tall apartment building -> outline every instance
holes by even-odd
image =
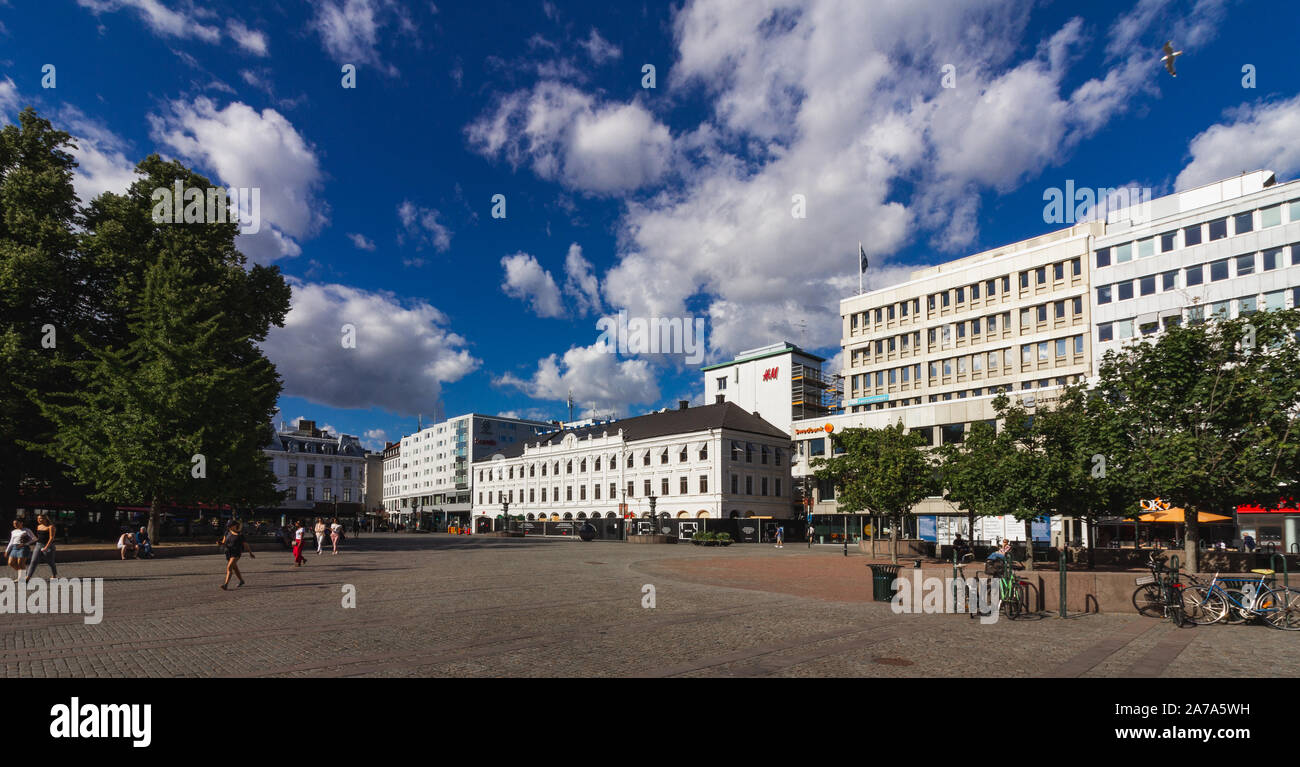
[[[812,514],[838,513],[832,487],[811,477],[810,460],[830,455],[832,433],[850,427],[877,428],[902,422],[906,428],[923,434],[932,446],[962,441],[971,423],[995,420],[992,400],[1000,392],[1016,393],[1028,404],[1042,404],[1055,398],[1062,387],[1088,377],[1092,370],[1089,336],[1092,327],[1088,262],[1093,239],[1104,232],[1104,223],[1092,221],[911,273],[907,282],[844,299],[841,303],[845,387],[844,414],[794,421],[791,432],[797,446],[795,478],[803,483]],[[930,498],[916,508],[922,535],[950,536],[965,525],[959,509],[940,498]],[[1023,537],[1023,526],[987,519],[974,537]],[[1078,529],[1065,530],[1077,539]]]
[[[315,422],[303,419],[292,429],[270,429],[271,437],[264,451],[276,476],[277,489],[285,494],[280,508],[288,513],[301,512],[352,517],[363,513],[365,502],[364,486],[366,469],[365,450],[356,436],[336,434],[317,428]]]
[[[1262,310],[1300,307],[1300,181],[1278,184],[1272,171],[1259,170],[1151,201],[1145,205],[1110,213],[1104,235],[1096,238],[1091,263],[1094,305],[1094,362],[1131,339],[1153,336],[1173,323],[1200,323],[1211,317],[1241,317]]]
[[[608,423],[551,432],[504,447],[473,463],[475,529],[488,529],[507,503],[510,515],[523,515],[525,519],[580,520],[599,517],[648,516],[652,497],[656,515],[685,518],[787,517],[790,497],[790,443],[787,433],[730,401],[692,408],[683,400],[677,410],[667,410]]]
[[[430,523],[443,524],[451,520],[469,521],[474,483],[469,464],[505,447],[557,427],[549,422],[470,413],[428,426],[400,439],[395,450],[385,450],[384,504],[389,513],[409,523],[425,526]]]

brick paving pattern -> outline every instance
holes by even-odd
[[[224,562],[216,555],[139,561],[77,562],[59,567],[64,577],[105,577],[104,622],[87,626],[75,615],[1,615],[0,662],[5,677],[375,676],[380,677],[497,676],[870,676],[1299,676],[1298,632],[1280,632],[1262,625],[1185,628],[1131,614],[1050,617],[985,625],[961,615],[895,615],[888,606],[870,601],[870,580],[863,556],[842,557],[838,549],[734,545],[726,549],[434,535],[368,535],[345,543],[340,556],[308,554],[309,564],[295,570],[290,552],[262,546],[257,558],[241,560],[249,586],[228,592],[219,591]],[[655,585],[656,608],[642,608],[642,584]],[[356,609],[342,608],[344,584],[356,586]]]

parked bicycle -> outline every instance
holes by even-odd
[[[1147,560],[1151,575],[1139,577],[1135,581],[1138,586],[1132,597],[1133,604],[1139,613],[1148,617],[1168,618],[1177,626],[1182,626],[1184,622],[1195,622],[1188,617],[1190,613],[1202,618],[1205,610],[1203,597],[1198,594],[1189,600],[1185,591],[1191,585],[1200,585],[1194,575],[1177,575],[1165,565],[1166,557],[1153,552]],[[1185,584],[1180,581],[1184,577],[1190,582]]]
[[[1198,625],[1208,625],[1219,622],[1241,623],[1260,618],[1274,628],[1292,631],[1300,630],[1300,591],[1276,586],[1273,569],[1253,569],[1256,578],[1220,577],[1217,572],[1209,584],[1189,587],[1186,592],[1204,605],[1204,612],[1191,620]]]
[[[991,558],[986,561],[986,573],[997,576],[997,585],[1000,604],[999,608],[1001,613],[1011,620],[1017,620],[1028,608],[1028,581],[1017,576],[1015,570],[1020,566],[1008,557]]]

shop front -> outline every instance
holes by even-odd
[[[1260,548],[1271,549],[1277,553],[1300,553],[1300,507],[1292,503],[1275,508],[1267,509],[1259,506],[1245,505],[1237,507],[1238,540],[1243,540],[1249,535]]]

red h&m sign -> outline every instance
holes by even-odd
[[[774,380],[777,378],[779,368],[771,368],[764,371],[762,379],[763,381]]]

